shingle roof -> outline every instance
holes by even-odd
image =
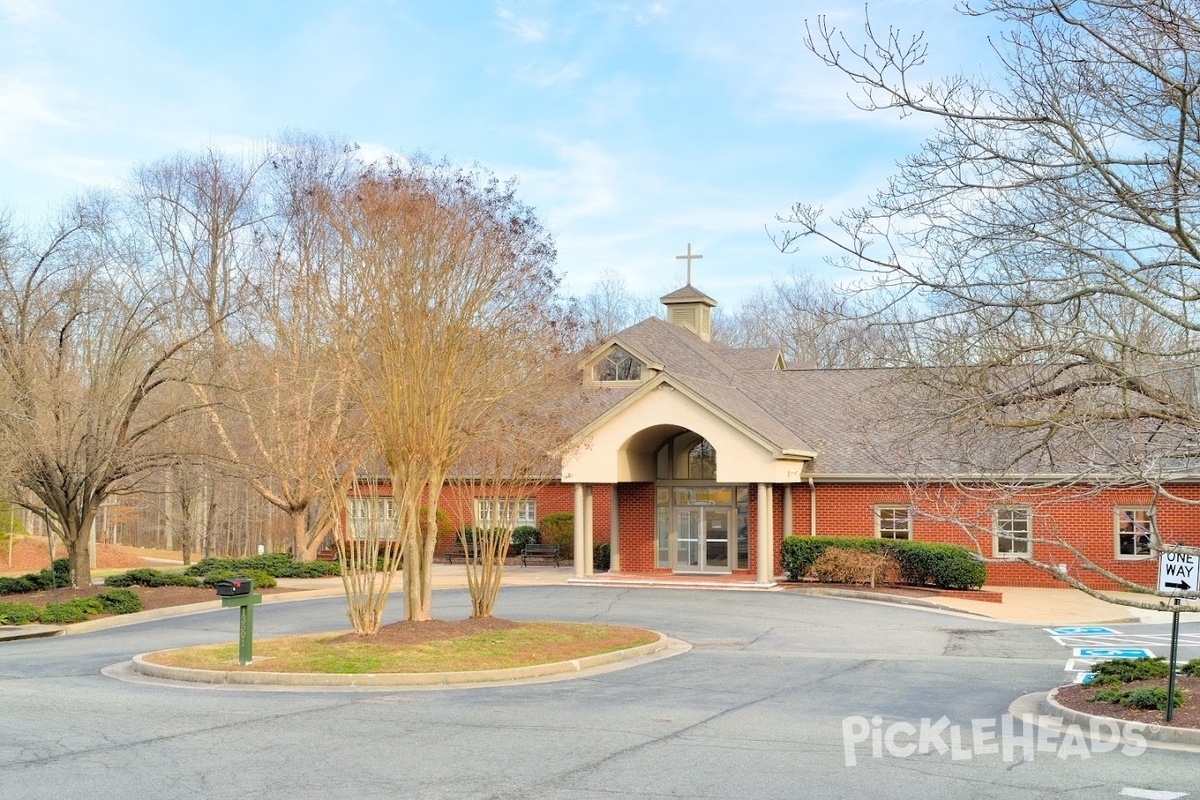
[[[692,301],[699,301],[713,306],[717,305],[716,301],[690,284],[687,285],[660,298],[660,302],[667,304]]]

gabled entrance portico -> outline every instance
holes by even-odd
[[[563,481],[576,483],[575,578],[592,578],[593,539],[591,501],[594,483],[604,483],[612,493],[611,572],[644,577],[670,574],[698,578],[741,576],[759,586],[773,585],[777,572],[778,542],[787,531],[775,512],[774,486],[802,480],[804,453],[781,453],[695,398],[685,385],[674,386],[665,376],[619,403],[584,434],[563,458]],[[783,518],[790,521],[790,492],[783,492]]]

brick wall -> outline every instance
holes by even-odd
[[[913,538],[919,541],[945,542],[980,550],[986,558],[996,557],[993,538],[993,510],[996,505],[1027,505],[1032,513],[1034,540],[1032,554],[1039,561],[1066,565],[1068,572],[1096,589],[1117,589],[1119,584],[1083,570],[1081,557],[1056,541],[1078,549],[1083,557],[1121,577],[1143,585],[1154,585],[1158,571],[1154,560],[1121,559],[1116,556],[1115,508],[1119,506],[1149,506],[1153,498],[1150,489],[1092,489],[1086,486],[1059,490],[1032,490],[1009,494],[983,489],[967,494],[953,487],[926,487],[913,491],[897,485],[817,484],[816,535],[875,536],[874,507],[881,504],[911,505],[914,509]],[[1156,523],[1165,542],[1182,541],[1200,545],[1200,508],[1182,502],[1159,499],[1156,508]],[[1004,586],[1066,587],[1064,583],[1023,563],[988,563],[988,584]],[[794,490],[794,527],[800,535],[808,535],[808,486],[797,486]],[[1200,501],[1200,487],[1177,487],[1174,492],[1187,500]]]

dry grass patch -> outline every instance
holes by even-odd
[[[509,623],[498,620],[481,633],[463,625],[468,632],[456,635],[453,623],[438,622],[440,637],[431,639],[425,636],[397,637],[354,637],[341,632],[254,641],[254,662],[243,667],[237,661],[237,643],[187,648],[148,654],[144,659],[154,664],[207,670],[342,674],[425,673],[504,669],[552,663],[627,649],[659,640],[658,634],[642,629],[607,625],[552,622]],[[429,623],[399,623],[418,627]]]

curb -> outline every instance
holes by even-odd
[[[511,683],[517,681],[576,674],[621,662],[637,660],[660,653],[670,648],[679,651],[670,655],[686,652],[691,647],[684,643],[671,639],[660,633],[658,641],[622,650],[554,663],[494,670],[480,670],[436,673],[379,673],[354,675],[307,673],[251,672],[205,670],[158,665],[145,661],[143,653],[134,657],[131,665],[132,671],[151,678],[192,683],[251,686],[335,687],[429,687]]]
[[[1142,726],[1138,733],[1148,741],[1171,745],[1181,745],[1190,748],[1200,748],[1200,729],[1181,728],[1152,723],[1135,723]],[[1044,698],[1043,707],[1050,711],[1055,717],[1060,717],[1065,725],[1075,724],[1084,729],[1089,729],[1093,722],[1102,720],[1123,727],[1131,721],[1090,714],[1065,707],[1056,701],[1056,695],[1061,687],[1057,687],[1049,692]]]
[[[787,591],[817,596],[873,601],[884,603],[913,606],[934,609],[1001,621],[1008,621],[977,612],[966,610],[953,606],[941,604],[933,601],[912,597],[882,593],[857,591],[850,589],[812,588],[792,588],[788,587]]]
[[[23,626],[0,626],[0,641],[6,641],[49,637],[62,635],[65,631],[63,627],[38,625],[25,625]]]
[[[858,591],[851,589],[789,587],[785,590],[804,594],[862,600],[927,608],[1018,625],[1027,625],[1035,627],[1042,627],[1059,624],[1051,621],[1018,620],[961,608],[920,598],[882,593]],[[1089,620],[1087,625],[1132,624],[1142,622],[1138,617],[1125,616],[1096,620]]]

